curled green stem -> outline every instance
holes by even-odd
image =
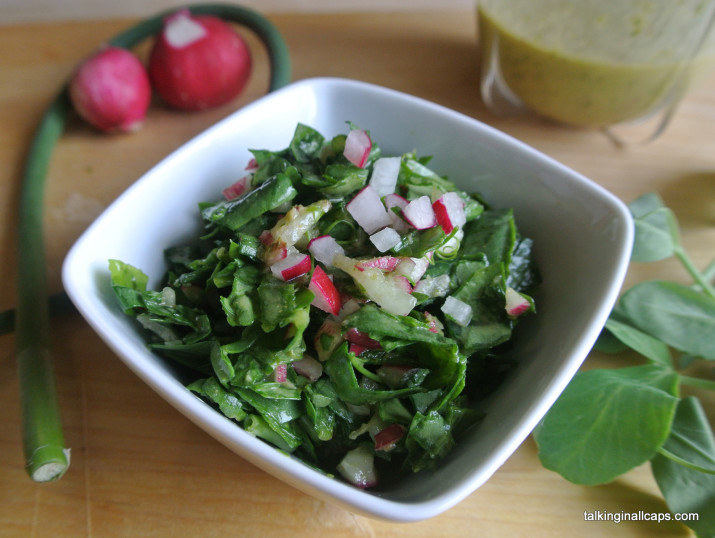
[[[50,311],[47,293],[43,222],[44,198],[44,186],[54,146],[62,134],[71,105],[66,83],[44,113],[33,138],[26,160],[19,203],[17,269],[18,267],[17,304],[15,312],[2,313],[0,320],[3,330],[14,324],[20,392],[24,450],[27,470],[32,479],[39,482],[55,480],[61,477],[69,466],[69,450],[65,448],[65,444],[52,365],[49,323]],[[236,5],[214,4],[203,4],[184,8],[196,14],[210,14],[244,26],[255,33],[266,47],[271,64],[269,91],[276,90],[290,82],[291,69],[287,47],[281,35],[269,21],[256,12]],[[165,17],[177,9],[172,9],[140,22],[107,42],[128,49],[161,31]]]

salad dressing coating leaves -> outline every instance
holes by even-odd
[[[376,485],[365,476],[382,478],[433,467],[452,449],[461,432],[482,418],[473,404],[495,388],[512,365],[503,356],[521,314],[535,311],[530,294],[539,282],[531,254],[531,241],[519,235],[511,210],[490,209],[477,195],[460,191],[451,181],[428,168],[429,159],[410,153],[402,154],[394,192],[403,205],[426,195],[433,203],[446,192],[457,193],[463,204],[463,225],[417,229],[406,222],[400,205],[387,207],[396,216],[400,242],[381,253],[350,212],[349,201],[369,185],[375,162],[382,157],[380,147],[372,140],[366,164],[360,168],[344,157],[346,134],[327,139],[309,126],[298,124],[289,147],[281,151],[255,150],[237,198],[198,204],[205,230],[195,244],[170,247],[164,252],[168,267],[161,291],[147,290],[147,277],[140,270],[117,260],[109,260],[113,289],[125,314],[135,316],[146,332],[149,347],[185,368],[188,388],[255,435],[329,474],[340,473],[359,488]],[[310,240],[329,235],[340,248],[331,264],[319,262],[310,252]],[[507,288],[525,301],[518,315],[505,308]],[[447,298],[470,315],[464,319],[443,308]],[[394,313],[402,299],[404,313]]]

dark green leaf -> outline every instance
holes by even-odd
[[[669,508],[673,513],[684,514],[696,514],[696,518],[682,522],[695,531],[700,538],[712,538],[715,534],[715,475],[700,472],[679,464],[661,455],[656,455],[651,462],[652,472]]]
[[[669,437],[661,448],[660,453],[680,464],[701,472],[715,474],[715,441],[706,415],[698,399],[694,397],[690,397],[680,400]]]
[[[622,343],[654,362],[666,366],[672,366],[672,358],[668,347],[661,341],[631,326],[609,317],[604,327]]]
[[[715,301],[691,288],[674,282],[662,281],[647,281],[634,286],[624,293],[617,307],[618,316],[625,316],[635,326],[644,332],[683,352],[715,361]]]
[[[534,433],[539,449],[539,456],[544,467],[555,471],[574,483],[588,485],[607,483],[629,470],[650,460],[668,437],[678,400],[676,396],[677,374],[658,365],[645,365],[615,370],[592,370],[578,373],[546,415]]]

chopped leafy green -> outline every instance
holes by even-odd
[[[390,476],[398,469],[417,471],[432,467],[445,457],[467,429],[483,417],[471,407],[498,384],[514,364],[501,358],[500,346],[511,338],[518,319],[505,313],[505,291],[509,286],[526,295],[539,283],[528,239],[519,236],[512,212],[489,209],[474,195],[457,189],[451,181],[428,168],[429,160],[410,153],[401,156],[395,191],[408,200],[455,191],[464,208],[456,226],[446,234],[441,224],[422,229],[400,227],[399,240],[389,249],[378,250],[347,204],[357,193],[371,185],[373,167],[383,153],[374,140],[362,168],[347,158],[348,137],[343,133],[328,139],[309,126],[299,124],[288,147],[279,151],[251,150],[257,167],[252,169],[248,190],[235,199],[197,202],[205,231],[194,244],[168,246],[164,252],[167,268],[160,290],[147,290],[148,277],[138,269],[117,260],[110,260],[112,284],[120,307],[143,327],[150,348],[192,372],[187,388],[252,434],[331,474],[339,471],[342,458],[358,446],[371,451],[380,474]],[[472,322],[462,327],[441,310],[449,294],[473,310]],[[341,251],[332,263],[310,249],[312,239],[329,235]],[[432,291],[416,288],[423,281],[440,277],[445,283]],[[467,379],[477,379],[467,391]]]

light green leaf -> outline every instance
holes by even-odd
[[[632,261],[641,262],[651,262],[671,257],[678,240],[674,235],[675,226],[675,218],[671,210],[666,208],[661,198],[655,193],[649,193],[628,204],[634,219],[635,232],[633,249],[631,257]]]

